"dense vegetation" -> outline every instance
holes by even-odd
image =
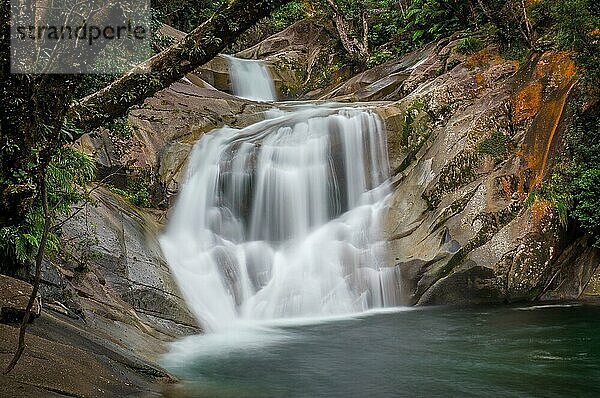
[[[262,19],[255,27],[237,37],[237,41],[228,47],[228,51],[235,51],[253,44],[303,18],[314,18],[339,36],[346,63],[356,71],[379,64],[440,38],[462,31],[464,37],[458,47],[461,52],[470,53],[477,51],[487,44],[497,44],[506,56],[524,61],[529,53],[553,49],[571,51],[580,67],[581,82],[578,88],[582,99],[573,111],[575,120],[569,134],[564,159],[545,188],[539,191],[553,199],[564,215],[578,222],[588,231],[599,237],[600,209],[598,190],[600,179],[600,149],[597,102],[600,65],[599,57],[600,49],[599,39],[600,11],[594,0],[545,0],[535,1],[509,0],[293,0],[278,8],[270,17]],[[43,140],[45,147],[31,146],[28,160],[18,160],[29,167],[17,169],[2,168],[0,178],[11,187],[31,187],[31,205],[23,215],[4,225],[0,230],[2,252],[20,263],[30,261],[40,234],[40,200],[35,193],[41,172],[45,174],[49,192],[66,191],[64,198],[50,200],[60,202],[60,207],[52,211],[55,215],[67,213],[70,205],[82,198],[65,189],[67,178],[73,187],[81,187],[92,178],[85,157],[60,149],[73,133],[64,126],[58,126],[61,139]],[[179,0],[168,2],[157,0],[152,3],[157,22],[169,24],[188,33],[226,2]],[[64,88],[72,89],[74,96],[64,96],[65,101],[93,93],[117,77],[108,75],[67,81],[57,78],[20,77],[29,81],[30,92],[43,85],[49,96],[56,95]],[[57,115],[46,109],[40,109],[37,118],[41,123],[37,128],[40,137],[56,135],[56,127],[44,122],[46,116],[64,118],[65,114]],[[11,124],[2,121],[3,156],[13,156],[23,150],[21,143],[9,140],[5,132]],[[146,205],[148,201],[146,188],[136,186],[132,192],[122,192],[137,204]],[[3,273],[18,265],[3,261]],[[64,175],[58,180],[49,174],[61,171]],[[42,161],[36,153],[50,153]],[[81,174],[67,172],[71,168],[81,170]],[[16,85],[5,84],[6,91]],[[18,106],[11,111],[19,112]]]

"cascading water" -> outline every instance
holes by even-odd
[[[398,305],[397,269],[384,267],[382,243],[377,240],[378,222],[389,187],[387,181],[389,176],[385,130],[378,117],[368,110],[329,106],[299,107],[292,112],[272,111],[269,119],[240,130],[224,127],[204,136],[196,145],[189,160],[186,180],[174,209],[167,229],[161,240],[163,250],[190,308],[206,328],[213,330],[228,328],[239,320],[258,320],[291,317],[332,315],[354,313],[374,307]]]
[[[241,59],[227,55],[223,56],[228,59],[230,70],[230,76],[232,83],[234,94],[239,97],[252,100],[261,101],[273,101],[277,100],[274,84],[267,66],[261,61]]]

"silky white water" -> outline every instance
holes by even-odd
[[[259,61],[242,59],[226,55],[223,56],[229,61],[230,75],[234,94],[239,97],[259,101],[273,101],[277,100],[275,88],[269,70],[263,62]]]
[[[205,135],[196,145],[189,158],[186,178],[160,244],[190,309],[207,330],[224,330],[246,321],[339,315],[360,312],[372,308],[398,305],[398,271],[384,263],[383,243],[378,240],[379,223],[388,189],[389,170],[384,126],[376,115],[368,110],[313,105],[298,108],[292,112],[271,111],[269,119],[242,129],[222,128]]]

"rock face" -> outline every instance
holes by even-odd
[[[30,297],[33,289],[31,285],[23,281],[4,275],[0,275],[0,323],[19,323],[23,318]],[[36,300],[30,312],[30,316],[32,320],[36,317],[40,315],[41,305],[38,295],[38,300]]]
[[[388,131],[388,146],[394,189],[384,224],[384,235],[388,241],[389,265],[398,268],[400,276],[399,286],[406,304],[476,303],[580,297],[598,267],[598,253],[585,238],[565,230],[551,204],[535,197],[535,191],[552,166],[553,155],[561,145],[563,133],[569,122],[568,104],[575,79],[575,67],[566,54],[550,53],[535,56],[522,66],[501,57],[494,47],[489,47],[468,56],[456,50],[462,36],[456,35],[362,73],[319,94],[321,98],[336,101],[369,101],[385,121]],[[247,124],[260,119],[265,106],[241,100],[215,90],[179,83],[147,102],[144,108],[131,114],[137,130],[129,150],[117,162],[155,169],[168,199],[176,192],[185,160],[193,142],[205,131],[227,121],[231,124]],[[244,57],[271,60],[275,57],[299,54],[312,59],[325,32],[307,20],[239,54]]]
[[[390,61],[361,73],[349,79],[345,82],[332,90],[322,95],[320,99],[330,99],[350,101],[368,101],[394,99],[399,97],[398,89],[412,74],[415,69],[426,62],[433,52],[437,54],[436,46],[432,44],[423,49],[409,54],[399,59]]]
[[[200,328],[187,309],[160,250],[157,239],[161,226],[156,220],[162,213],[139,209],[129,204],[121,197],[103,188],[97,188],[92,194],[93,202],[74,209],[74,214],[62,224],[62,247],[58,255],[45,264],[42,274],[41,292],[46,308],[74,319],[76,323],[100,340],[114,345],[113,349],[132,351],[131,356],[154,363],[166,349],[166,342],[182,336],[200,332]]]
[[[238,58],[263,60],[268,67],[280,100],[293,99],[307,95],[311,98],[317,97],[330,80],[338,81],[347,75],[345,70],[336,70],[333,77],[331,73],[332,66],[339,60],[336,54],[337,42],[324,26],[314,20],[308,19],[298,22],[252,47],[235,54]],[[232,89],[228,62],[223,56],[218,56],[194,72],[194,74],[218,90],[231,93]]]
[[[145,323],[167,336],[176,336],[197,331],[197,326],[187,309],[169,272],[168,266],[162,256],[157,239],[161,226],[154,215],[130,205],[118,196],[104,189],[100,189],[93,193],[94,204],[87,204],[63,226],[63,240],[71,242],[71,251],[62,253],[62,269],[70,270],[73,276],[69,278],[70,284],[81,298],[84,309],[88,306],[95,308],[101,303],[113,310],[122,307],[124,313],[130,313],[135,325]],[[85,301],[90,297],[94,303]]]
[[[321,24],[315,20],[306,19],[297,22],[286,29],[266,39],[253,47],[240,52],[235,55],[242,58],[263,60],[270,65],[276,89],[280,92],[280,99],[292,99],[307,95],[310,98],[316,98],[322,89],[332,81],[339,81],[347,76],[344,71],[333,67],[339,59],[338,54],[339,43],[330,32]],[[336,70],[332,74],[332,68]]]
[[[325,96],[332,99],[359,100],[391,100],[395,102],[378,106],[377,110],[386,122],[394,190],[384,222],[384,235],[388,241],[389,265],[398,267],[401,276],[399,285],[406,304],[491,303],[544,299],[578,298],[583,292],[599,264],[599,254],[584,237],[573,240],[577,235],[565,230],[551,204],[535,197],[535,191],[552,166],[553,155],[559,147],[569,118],[568,103],[575,80],[575,67],[566,54],[550,53],[536,56],[520,68],[515,62],[504,60],[492,46],[470,56],[459,54],[455,47],[459,39],[454,37],[359,75]]]
[[[229,61],[224,57],[219,55],[193,72],[197,76],[203,81],[209,84],[216,89],[228,93],[233,93],[232,81],[230,77],[230,70]]]
[[[168,375],[149,364],[139,360],[134,352],[120,347],[104,336],[98,335],[84,324],[73,322],[67,318],[51,313],[45,312],[27,329],[26,348],[18,364],[9,375],[0,374],[0,397],[71,397],[142,396],[147,397],[162,396],[161,392],[169,388],[162,383],[174,382]],[[0,324],[0,363],[7,364],[11,359],[17,343],[18,328]]]

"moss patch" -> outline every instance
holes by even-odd
[[[460,41],[456,46],[456,50],[461,54],[467,55],[476,53],[484,48],[485,44],[482,40],[472,36],[469,36]]]
[[[476,171],[480,164],[480,157],[478,153],[474,152],[462,151],[441,169],[437,185],[432,189],[423,193],[423,198],[427,203],[430,209],[436,208],[440,203],[445,194],[453,191],[474,181],[477,177]]]
[[[139,207],[150,207],[151,203],[151,196],[150,194],[152,185],[151,174],[148,170],[144,169],[135,174],[128,175],[126,178],[126,183],[124,187],[107,186],[111,191],[125,198],[132,204]]]
[[[433,118],[426,109],[425,99],[421,98],[412,102],[406,109],[403,114],[399,131],[400,145],[405,148],[406,156],[395,172],[396,174],[406,169],[415,158],[416,155],[431,135],[433,130],[432,125]]]
[[[512,143],[509,137],[499,132],[494,132],[491,136],[482,141],[478,146],[478,152],[484,155],[490,156],[494,159],[496,163],[500,163],[507,158],[510,152],[512,147]]]

